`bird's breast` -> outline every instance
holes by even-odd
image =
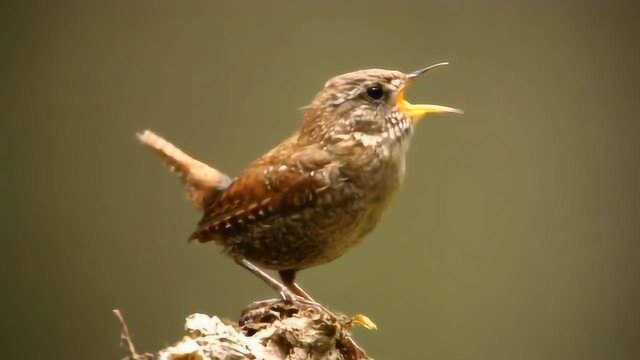
[[[358,219],[357,228],[353,235],[356,239],[360,239],[374,228],[380,220],[382,214],[389,204],[391,199],[404,180],[406,167],[406,156],[409,146],[412,128],[391,127],[387,132],[375,135],[365,134],[353,134],[353,139],[358,143],[353,151],[348,156],[344,158],[342,172],[346,177],[351,185],[358,191],[361,202],[365,205],[360,207],[362,212]],[[352,142],[349,146],[354,146]]]
[[[403,182],[406,168],[406,156],[411,138],[411,127],[392,126],[382,133],[373,135],[367,134],[353,134],[354,139],[358,144],[359,149],[352,154],[344,163],[346,171],[355,183],[360,184],[366,191],[374,194],[378,192],[383,193],[392,192]]]

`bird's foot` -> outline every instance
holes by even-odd
[[[300,301],[300,300],[304,300],[303,298],[295,294],[290,290],[286,288],[282,288],[279,292],[279,294],[283,302],[287,304],[293,304]]]
[[[275,306],[279,303],[295,308],[301,309],[306,308],[313,308],[319,312],[325,314],[331,318],[338,320],[339,319],[344,319],[345,315],[338,315],[331,311],[323,305],[317,302],[306,299],[287,290],[284,290],[279,292],[280,297],[278,298],[255,301],[246,308],[250,310],[253,309],[262,308],[268,306]]]
[[[326,314],[335,319],[339,318],[336,314],[331,311],[326,307],[320,303],[312,299],[309,299],[296,294],[291,291],[287,289],[280,292],[280,296],[283,302],[289,305],[301,305],[315,308],[321,312]]]

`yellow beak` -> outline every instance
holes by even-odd
[[[407,86],[400,91],[397,97],[397,105],[400,111],[401,111],[410,117],[414,125],[418,123],[428,115],[433,114],[454,113],[459,114],[463,114],[462,110],[445,106],[424,104],[410,104],[405,98],[405,91]],[[417,71],[408,75],[409,80],[413,80],[427,71],[436,67],[448,64],[449,63],[439,63]]]
[[[412,104],[407,101],[403,99],[398,102],[398,106],[400,110],[409,116],[414,124],[416,124],[430,114],[435,114],[452,113],[461,114],[465,113],[462,110],[445,106],[426,104]]]

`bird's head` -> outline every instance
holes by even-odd
[[[405,126],[410,130],[421,120],[430,114],[447,113],[463,113],[460,110],[444,106],[416,104],[409,103],[405,97],[406,90],[414,81],[429,70],[448,63],[439,63],[408,74],[398,71],[379,69],[370,69],[357,71],[337,76],[327,81],[324,87],[306,109],[304,122],[301,131],[302,137],[317,140],[326,140],[336,137],[340,138],[355,132],[371,135],[376,135],[395,134],[394,128]]]

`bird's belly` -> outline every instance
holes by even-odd
[[[292,269],[303,269],[329,262],[343,255],[348,249],[361,242],[365,235],[374,229],[398,184],[397,178],[389,176],[388,182],[377,187],[368,189],[337,204],[333,203],[326,204],[320,203],[294,214],[275,217],[264,223],[249,227],[246,233],[235,239],[231,239],[225,243],[230,252],[238,254],[266,268],[277,270]]]
[[[235,239],[226,239],[225,244],[231,253],[240,255],[264,267],[277,270],[292,269],[303,269],[328,262],[342,255],[349,248],[359,242],[362,237],[362,225],[369,222],[366,206],[357,199],[338,207],[311,207],[293,215],[275,217],[266,223],[250,227],[245,234]]]
[[[403,144],[399,144],[390,148],[385,159],[380,159],[378,168],[369,170],[358,182],[364,198],[359,199],[359,205],[351,207],[347,212],[353,215],[340,220],[340,210],[335,221],[348,221],[342,232],[337,232],[332,238],[328,239],[324,255],[320,263],[333,260],[344,254],[348,249],[361,242],[365,236],[373,230],[379,222],[384,211],[388,206],[393,196],[403,181],[405,173],[405,157],[407,146]]]

